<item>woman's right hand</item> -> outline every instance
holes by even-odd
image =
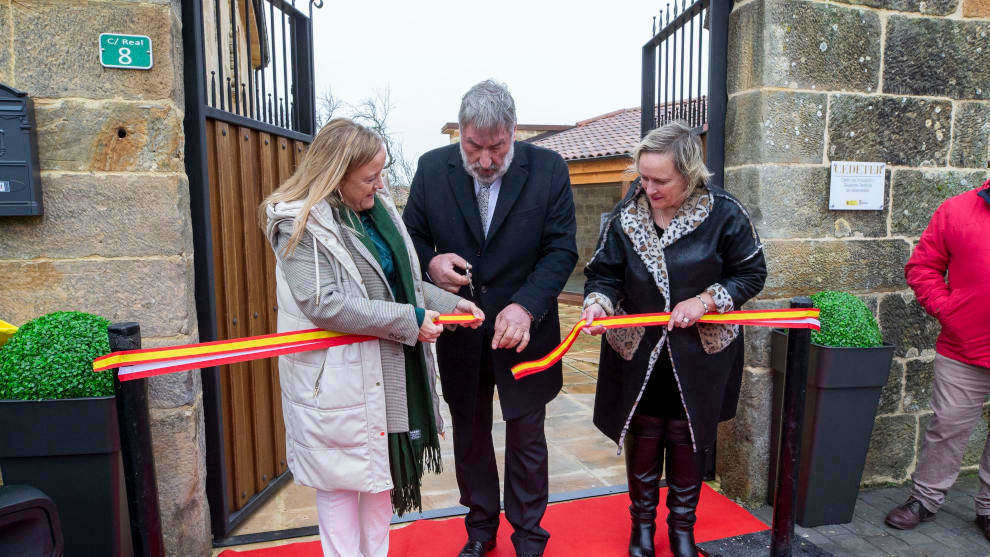
[[[607,315],[604,309],[597,302],[585,308],[581,316],[587,325],[591,323],[596,319],[608,316]],[[586,325],[583,329],[585,333],[593,335],[599,335],[606,331],[604,326],[598,326],[590,327]]]
[[[420,327],[418,339],[421,342],[426,342],[431,343],[436,341],[436,340],[443,331],[443,327],[435,322],[439,316],[438,312],[430,310],[425,310],[425,317]]]

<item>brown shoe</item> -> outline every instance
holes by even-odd
[[[886,517],[885,522],[888,526],[899,529],[906,530],[910,530],[916,527],[919,523],[931,521],[935,520],[935,513],[928,511],[921,503],[921,502],[913,497],[909,497],[907,501],[902,505],[897,507],[890,511]]]
[[[990,541],[990,516],[984,515],[977,515],[976,522],[985,537]]]

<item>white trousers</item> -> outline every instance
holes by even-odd
[[[320,538],[325,557],[387,557],[389,545],[389,528],[392,515],[390,492],[370,493],[343,490],[325,491],[317,490],[316,499]]]

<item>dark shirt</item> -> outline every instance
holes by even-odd
[[[669,419],[686,419],[686,415],[680,395],[680,390],[674,375],[669,352],[666,345],[662,350],[650,377],[645,390],[636,409],[636,414]],[[658,237],[663,236],[664,230],[655,224]]]

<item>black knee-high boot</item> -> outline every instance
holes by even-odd
[[[632,420],[625,441],[625,454],[629,495],[631,503],[629,508],[632,523],[629,547],[629,556],[634,557],[651,557],[655,556],[654,539],[656,528],[656,510],[659,503],[659,483],[662,469],[664,420],[652,417],[635,415]]]
[[[695,511],[699,500],[702,478],[703,453],[694,453],[689,426],[687,420],[668,420],[665,434],[667,440],[666,475],[668,490],[666,503],[669,510],[668,521],[668,534],[673,555],[677,557],[697,557],[693,530],[696,519]]]

